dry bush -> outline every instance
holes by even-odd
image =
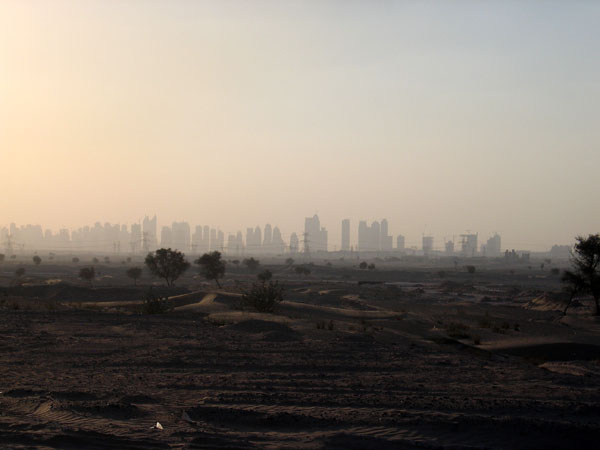
[[[267,281],[269,282],[253,283],[250,289],[243,294],[241,304],[242,308],[249,307],[254,309],[259,312],[272,313],[276,307],[283,299],[283,293],[284,291],[277,281]]]

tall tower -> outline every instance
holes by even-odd
[[[349,251],[350,249],[350,220],[345,218],[342,222],[342,227],[341,250],[344,251]]]

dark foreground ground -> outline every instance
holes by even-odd
[[[311,266],[312,275],[300,278],[289,265],[271,266],[275,278],[286,286],[285,300],[273,315],[238,311],[240,286],[256,280],[256,274],[232,267],[220,291],[192,273],[178,281],[178,289],[162,292],[161,282],[144,275],[142,287],[133,287],[120,264],[97,268],[102,274],[92,287],[77,279],[77,267],[68,264],[27,268],[28,278],[13,281],[14,266],[5,266],[0,278],[0,448],[81,449],[85,448],[326,449],[596,449],[600,432],[600,321],[592,316],[590,299],[581,298],[565,317],[559,276],[533,267],[478,266],[473,275],[458,267],[429,268],[385,267],[372,272],[334,265]],[[142,314],[141,299],[151,284],[160,295],[169,295],[173,311],[158,315]],[[164,429],[152,428],[158,421]]]
[[[377,327],[370,331],[353,333],[327,329],[304,332],[277,323],[248,321],[232,325],[215,324],[199,314],[174,313],[154,316],[77,310],[41,312],[4,310],[0,314],[0,448],[318,448],[341,449],[476,448],[596,448],[600,421],[600,376],[592,371],[583,376],[549,371],[521,357],[499,355],[449,339],[392,339]],[[157,420],[165,429],[152,429]]]

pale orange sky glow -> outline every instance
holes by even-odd
[[[304,217],[317,212],[330,233],[331,246],[339,245],[341,219],[352,219],[353,240],[359,220],[389,219],[391,232],[417,244],[423,232],[434,234],[439,247],[443,237],[471,230],[486,238],[496,230],[508,247],[542,249],[572,241],[575,235],[599,232],[600,100],[600,6],[593,2],[423,2],[130,1],[4,0],[0,10],[0,225],[34,223],[56,230],[101,222],[131,223],[156,212],[161,225],[177,220],[218,226],[228,233],[267,223],[278,225],[286,236],[303,228]]]

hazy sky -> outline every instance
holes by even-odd
[[[132,223],[149,213],[159,215],[159,225],[184,219],[194,224],[219,225],[226,232],[268,222],[281,228],[285,237],[303,228],[304,218],[317,212],[330,233],[330,244],[339,246],[340,220],[351,218],[354,241],[358,220],[389,219],[391,233],[406,235],[408,244],[420,242],[422,232],[432,233],[441,247],[444,237],[472,230],[485,239],[495,230],[503,236],[503,247],[543,249],[554,243],[569,243],[575,234],[600,232],[600,2],[566,1],[268,1],[1,0],[0,13],[0,225],[34,223],[55,229],[102,221]]]

